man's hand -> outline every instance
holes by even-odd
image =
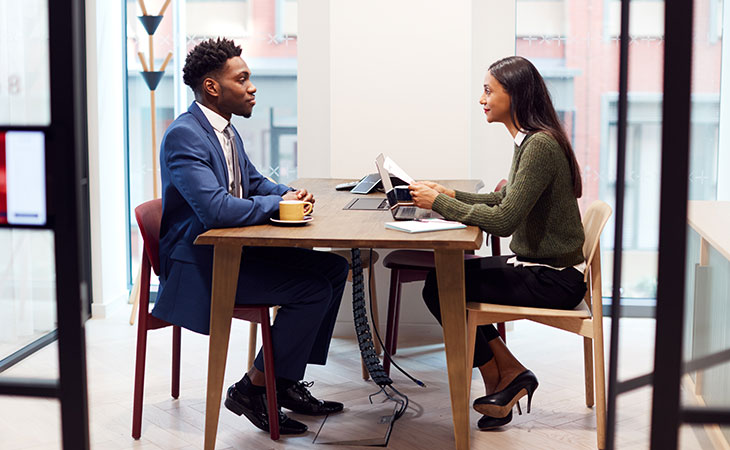
[[[439,192],[423,182],[417,182],[409,185],[409,189],[415,206],[426,209],[432,209],[433,203]]]
[[[305,189],[300,189],[296,191],[289,191],[282,195],[282,200],[298,200],[310,202],[314,204],[315,202],[314,196]]]
[[[425,185],[439,193],[442,193],[449,196],[453,198],[455,198],[455,191],[451,189],[449,189],[437,183],[429,181],[421,181],[420,183]]]

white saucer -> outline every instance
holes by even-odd
[[[269,218],[271,222],[277,225],[293,226],[300,225],[305,225],[313,220],[313,216],[306,216],[301,220],[282,220],[273,218]]]

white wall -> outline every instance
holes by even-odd
[[[299,176],[356,178],[375,171],[374,160],[379,152],[387,153],[415,178],[479,178],[490,188],[507,175],[512,154],[511,138],[502,125],[487,125],[478,100],[483,88],[483,78],[489,63],[514,53],[514,1],[484,0],[401,0],[396,2],[383,0],[364,2],[357,0],[309,0],[299,4],[298,64]],[[435,324],[420,300],[421,283],[414,283],[404,288],[402,324]],[[381,322],[385,322],[389,273],[380,265],[376,271]],[[348,286],[341,310],[342,325],[352,324]]]
[[[86,7],[88,140],[89,144],[90,206],[92,257],[92,274],[93,292],[92,317],[104,318],[114,307],[121,305],[128,296],[127,283],[125,212],[124,149],[123,111],[124,105],[122,52],[123,47],[122,10],[124,2],[88,1]]]

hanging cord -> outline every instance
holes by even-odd
[[[409,403],[408,397],[392,386],[393,382],[385,372],[375,351],[368,322],[364,294],[364,283],[361,258],[359,248],[352,248],[353,299],[353,312],[355,328],[361,353],[365,366],[374,382],[380,386],[380,390],[370,395],[369,399],[371,403],[376,395],[382,393],[388,398],[401,406],[396,413],[393,420],[399,419],[407,410]],[[393,362],[394,366],[420,386],[425,387],[425,384],[411,376]],[[372,314],[372,291],[368,282],[368,288],[370,308]],[[372,249],[370,249],[370,258],[369,273],[372,277]],[[376,324],[373,328],[382,346],[382,342]],[[388,358],[391,356],[385,351]]]
[[[393,366],[397,368],[400,372],[420,387],[426,388],[427,386],[420,380],[412,376],[404,369],[397,364],[386,348],[380,335],[378,329],[378,325],[373,318],[373,329],[384,353],[384,358],[388,358]],[[368,288],[370,311],[370,316],[374,318],[373,311],[373,298],[371,284],[368,282]],[[373,268],[372,264],[373,258],[373,251],[372,247],[369,251],[369,276],[374,278]]]

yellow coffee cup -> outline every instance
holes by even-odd
[[[310,214],[313,208],[313,203],[299,200],[284,200],[279,202],[279,212],[280,220],[289,221],[296,221],[303,220],[304,216]]]

